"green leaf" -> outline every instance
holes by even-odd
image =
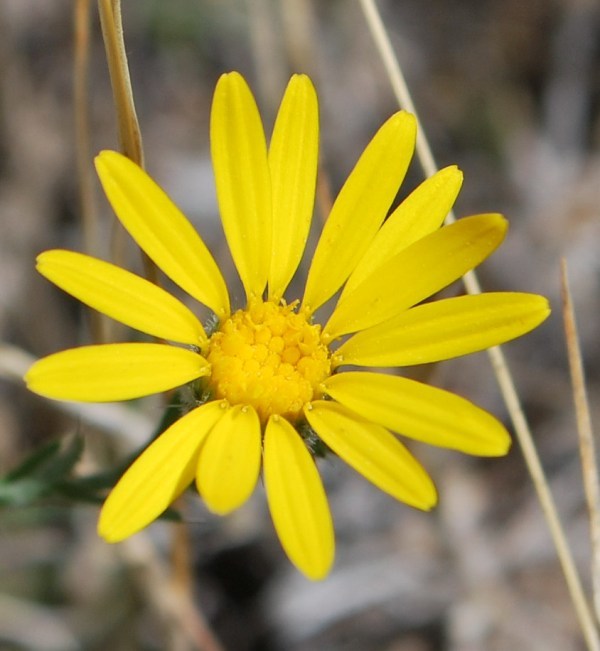
[[[58,453],[60,449],[60,442],[56,441],[52,441],[34,452],[24,460],[21,464],[11,471],[7,473],[3,481],[15,481],[23,478],[35,472],[38,467],[42,466],[45,462]]]
[[[17,467],[0,480],[0,505],[21,506],[29,504],[52,493],[57,484],[61,482],[70,472],[79,459],[83,449],[83,438],[75,436],[62,447],[59,442],[52,442],[35,451]]]
[[[73,468],[81,456],[84,444],[82,436],[74,436],[65,442],[53,441],[32,452],[26,459],[0,479],[0,506],[11,507],[29,506],[43,499],[57,498],[70,502],[81,502],[95,504],[100,504],[105,500],[107,493],[116,483],[126,470],[148,445],[181,416],[187,405],[185,400],[177,391],[172,401],[165,409],[161,419],[149,442],[125,457],[122,461],[109,469],[85,476],[72,476]],[[168,520],[180,521],[182,516],[174,509],[170,507],[161,517]]]

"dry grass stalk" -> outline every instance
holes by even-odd
[[[180,526],[175,526],[173,531],[171,598],[161,598],[166,570],[148,540],[141,559],[146,566],[144,592],[168,621],[180,625],[197,648],[207,651],[220,651],[221,647],[208,626],[203,616],[194,605],[192,596],[193,582],[191,574],[189,542],[186,532],[182,531]],[[121,151],[140,166],[144,166],[142,139],[134,102],[124,41],[120,0],[98,0],[103,36],[109,69],[119,132]],[[158,284],[157,268],[147,255],[142,253],[145,275],[151,281]],[[133,557],[141,550],[134,542],[124,547],[126,560],[131,563],[140,560]],[[115,248],[122,249],[122,242],[117,242]],[[123,235],[123,229],[118,229],[118,237]]]
[[[564,257],[561,261],[561,290],[564,325],[574,402],[575,407],[585,493],[589,511],[592,557],[592,566],[591,571],[596,617],[600,622],[600,490],[598,468],[596,461],[596,454],[582,359],[575,316],[568,279],[567,263]]]
[[[124,43],[120,0],[99,0],[100,18],[117,117],[121,151],[129,158],[143,167],[144,163],[141,134],[135,108]]]
[[[516,387],[505,358],[500,348],[496,347],[488,350],[489,357],[534,485],[553,539],[579,622],[589,651],[600,651],[600,639],[596,625],[586,598],[562,524],[534,443],[532,434],[522,409]],[[395,95],[401,107],[418,116],[398,60],[391,45],[388,35],[374,0],[360,0],[366,21],[374,39]],[[432,176],[438,169],[423,128],[419,125],[417,144],[417,155],[426,176]],[[467,293],[475,294],[481,291],[475,272],[471,272],[463,278]],[[451,212],[446,220],[451,222],[456,219]]]
[[[223,648],[211,630],[206,620],[196,606],[191,594],[169,579],[169,571],[146,533],[142,532],[123,542],[119,547],[119,552],[124,562],[131,568],[136,570],[135,575],[141,593],[155,609],[170,633],[173,640],[185,640],[192,645],[189,648],[201,651],[223,651]]]
[[[80,211],[83,235],[84,249],[87,253],[93,255],[98,253],[98,215],[93,196],[93,180],[91,164],[88,83],[90,43],[90,8],[91,0],[76,0],[74,7],[74,38],[73,91],[75,133],[75,143]],[[103,343],[106,339],[106,321],[96,310],[89,310],[91,336],[95,343]]]
[[[135,107],[124,41],[120,0],[99,0],[100,20],[110,76],[117,121],[121,152],[140,166],[144,168],[144,158],[141,133]],[[118,226],[115,230],[112,246],[113,252],[113,260],[120,266],[124,266],[124,230]],[[142,252],[142,258],[144,266],[144,273],[147,279],[158,285],[158,275],[156,267],[146,254]]]

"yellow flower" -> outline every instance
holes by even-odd
[[[307,76],[293,76],[283,97],[268,149],[255,100],[240,74],[222,76],[216,87],[211,117],[211,144],[219,207],[226,237],[247,297],[245,307],[232,312],[225,281],[204,242],[168,197],[137,165],[115,152],[104,151],[96,159],[98,174],[112,207],[135,241],[172,281],[215,314],[218,326],[208,334],[189,308],[162,289],[114,265],[71,251],[47,251],[37,258],[40,273],[82,302],[129,326],[168,343],[123,343],[82,347],[54,354],[34,364],[25,378],[33,392],[56,399],[91,401],[127,400],[192,383],[198,400],[192,409],[151,443],[120,479],[104,504],[98,530],[107,541],[120,541],[151,523],[194,481],[209,510],[224,515],[243,505],[255,488],[261,469],[275,529],[290,560],[306,575],[315,580],[326,576],[334,559],[334,539],[331,515],[310,446],[318,439],[380,489],[416,508],[429,509],[436,503],[436,489],[425,471],[393,433],[475,455],[503,455],[511,444],[507,431],[489,414],[457,395],[396,375],[344,368],[393,367],[433,362],[485,349],[530,331],[549,315],[546,299],[522,293],[493,293],[422,302],[479,264],[502,242],[507,226],[498,214],[477,215],[440,228],[460,189],[462,174],[450,166],[424,182],[385,219],[413,155],[416,127],[414,116],[398,111],[375,134],[340,191],[317,244],[301,302],[282,298],[303,256],[313,210],[318,151],[318,111],[315,91]],[[321,324],[314,314],[341,289],[330,316]]]

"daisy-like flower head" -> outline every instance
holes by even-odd
[[[254,491],[261,469],[274,526],[290,560],[308,577],[319,580],[329,572],[335,554],[331,515],[311,449],[314,437],[383,491],[418,509],[430,509],[437,501],[431,478],[395,435],[482,456],[504,455],[510,446],[509,434],[495,418],[461,397],[400,376],[353,368],[388,368],[434,362],[477,351],[510,340],[536,327],[550,312],[541,296],[518,293],[490,293],[422,302],[482,262],[502,242],[508,225],[499,214],[483,214],[441,226],[460,189],[462,175],[456,167],[445,168],[418,186],[386,219],[414,151],[416,118],[400,111],[385,122],[363,152],[337,197],[316,246],[302,299],[283,297],[304,253],[313,211],[318,151],[318,111],[315,90],[306,75],[293,76],[284,95],[268,147],[254,98],[239,73],[222,75],[215,92],[211,117],[211,147],[220,212],[228,244],[246,294],[246,305],[232,312],[224,278],[209,251],[187,219],[143,170],[117,152],[104,151],[95,160],[99,177],[116,215],[140,247],[173,282],[213,312],[219,325],[209,334],[191,310],[163,289],[121,268],[79,253],[61,250],[43,252],[37,260],[40,273],[85,304],[164,343],[123,343],[87,346],[53,354],[33,365],[26,377],[30,389],[49,398],[99,402],[131,399],[191,384],[198,402],[145,449],[112,490],[101,511],[98,531],[107,541],[118,542],[150,524],[194,481],[209,510],[224,515],[241,506]],[[315,312],[341,290],[329,318],[322,324]]]

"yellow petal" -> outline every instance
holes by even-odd
[[[344,288],[343,294],[352,291],[375,270],[401,250],[438,229],[453,206],[462,184],[463,174],[456,166],[450,166],[439,171],[419,185],[394,211],[379,230],[365,254],[348,280]]]
[[[198,489],[208,508],[217,514],[224,515],[238,508],[249,498],[256,484],[260,468],[261,446],[261,427],[256,411],[250,407],[237,405],[228,410],[224,417],[215,426],[201,452],[196,477]]]
[[[310,579],[317,580],[324,578],[330,570],[334,556],[334,537],[332,520],[323,486],[315,462],[298,433],[289,422],[282,418],[272,416],[267,425],[264,442],[264,480],[269,505],[275,528],[283,547],[291,561]]]
[[[324,330],[325,337],[333,338],[373,326],[393,317],[445,287],[482,262],[503,241],[507,228],[507,221],[495,213],[464,218],[417,241],[391,258],[377,269],[355,289],[341,298]]]
[[[303,303],[304,308],[312,312],[330,298],[343,284],[354,269],[380,227],[393,201],[405,174],[413,153],[416,135],[416,121],[411,114],[400,112],[392,116],[379,130],[364,151],[340,192],[325,224],[315,252],[308,276]]]
[[[324,383],[328,394],[341,404],[367,419],[405,436],[437,446],[459,450],[465,453],[482,456],[497,456],[506,454],[510,446],[510,436],[502,424],[491,415],[463,398],[446,391],[405,378],[369,372],[346,372],[329,377]]]
[[[305,409],[305,415],[309,423],[323,441],[350,466],[383,491],[412,506],[425,510],[432,508],[437,500],[435,487],[424,469],[394,435],[382,426],[366,421],[340,404],[330,401],[315,401]]]
[[[198,407],[184,416],[159,436],[132,464],[112,490],[102,508],[98,526],[98,533],[109,542],[118,542],[142,529],[162,514],[193,481],[200,447],[205,438],[224,412],[219,403],[211,402]]]
[[[165,391],[179,386],[209,373],[209,366],[202,356],[190,351],[166,345],[146,343],[125,343],[81,347],[56,353],[40,360],[32,365],[25,377],[29,389],[48,398],[89,402],[101,402],[127,400]]]
[[[261,296],[265,288],[270,265],[272,220],[271,209],[271,195],[266,143],[263,128],[255,101],[244,79],[236,71],[221,76],[216,87],[212,105],[210,130],[211,148],[217,195],[223,226],[231,253],[248,298]]]
[[[500,292],[458,297],[436,301],[415,307],[386,322],[358,333],[352,337],[339,348],[335,357],[336,364],[353,364],[361,366],[405,366],[439,361],[479,351],[505,342],[527,333],[546,319],[550,312],[547,300],[541,296],[522,293]]]
[[[271,176],[273,216],[273,235],[269,277],[269,298],[276,301],[282,296],[298,266],[306,244],[313,212],[318,153],[318,110],[317,97],[310,79],[304,75],[294,75],[288,85],[277,116],[269,149],[269,164]]]
[[[37,259],[37,269],[42,275],[62,289],[87,305],[131,327],[156,337],[201,347],[207,341],[202,325],[189,309],[174,297],[154,284],[116,266],[80,253],[55,249],[40,254]]]
[[[136,242],[166,275],[193,297],[210,308],[221,318],[229,314],[229,300],[224,280],[213,258],[194,228],[164,192],[145,172],[129,159],[116,152],[103,151],[96,158],[96,168],[107,197],[120,221]]]

